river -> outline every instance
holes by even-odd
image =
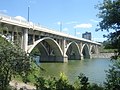
[[[108,66],[113,63],[109,60],[111,59],[86,59],[84,60],[69,60],[69,62],[67,63],[40,63],[41,67],[45,69],[45,71],[41,71],[41,75],[46,77],[51,76],[59,77],[60,72],[64,72],[67,76],[70,82],[71,83],[75,82],[77,80],[77,76],[81,73],[84,73],[88,78],[89,76],[89,81],[92,83],[103,84],[104,80],[105,82],[106,75],[105,70],[107,70],[111,67]]]

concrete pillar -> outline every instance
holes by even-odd
[[[23,32],[23,50],[27,53],[28,41],[28,29],[24,29]]]
[[[92,59],[92,54],[90,52],[89,57],[89,59]]]
[[[82,43],[81,41],[79,45],[80,51],[82,54]]]
[[[85,59],[84,58],[83,54],[82,53],[82,43],[81,41],[79,45],[81,56],[81,60]]]
[[[82,52],[81,55],[81,60],[85,59],[84,58]]]
[[[91,50],[92,45],[91,44],[87,45],[89,46],[88,51],[89,49],[89,58],[92,59],[92,55]]]
[[[12,31],[11,37],[11,41],[14,42],[14,31]]]
[[[66,54],[66,47],[67,49],[66,44],[66,39],[64,37],[62,45],[63,47],[62,46],[63,52],[63,62],[68,62],[68,56]]]

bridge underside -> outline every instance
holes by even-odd
[[[80,54],[79,49],[75,43],[72,43],[69,47],[66,53],[67,57],[68,55],[68,60],[80,60],[81,59],[81,55]]]
[[[63,56],[56,44],[51,40],[49,39],[47,39],[42,41],[36,46],[35,47],[32,51],[31,53],[33,53],[38,56],[39,56],[39,61],[42,62],[64,62],[64,60],[65,58],[68,59],[66,58],[68,57],[63,57]]]
[[[90,59],[91,58],[88,47],[86,44],[83,48],[82,52],[83,56],[83,58],[88,59]]]

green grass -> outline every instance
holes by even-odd
[[[113,52],[117,49],[104,49],[100,52],[103,53],[115,53]]]
[[[99,49],[100,53],[114,53],[114,51],[118,50],[116,49],[104,49],[104,47],[102,47]]]

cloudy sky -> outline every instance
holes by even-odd
[[[96,41],[102,41],[106,39],[104,37],[103,39],[103,34],[107,34],[109,32],[103,31],[105,32],[98,31],[97,33],[95,30],[97,27],[97,25],[100,20],[96,16],[99,11],[96,8],[95,10],[95,5],[99,4],[97,3],[104,1],[102,0],[1,0],[0,11],[0,13],[8,15],[13,17],[20,18],[25,20],[26,19],[27,21],[28,13],[28,7],[30,7],[29,9],[29,13],[30,21],[34,23],[40,24],[44,26],[55,30],[60,31],[60,27],[62,27],[62,32],[70,34],[81,38],[82,37],[82,33],[89,32],[93,33],[92,34],[92,39]]]

